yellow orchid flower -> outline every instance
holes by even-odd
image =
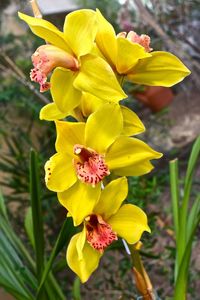
[[[135,113],[130,109],[125,106],[121,105],[120,106],[121,111],[123,118],[123,130],[121,134],[124,135],[131,136],[139,134],[145,131],[145,129],[144,125],[137,115],[136,113]],[[88,117],[94,112],[100,108],[101,106],[105,104],[105,101],[87,93],[83,93],[83,95],[81,99],[81,102],[79,106],[81,110],[83,115],[87,118]]]
[[[106,61],[100,57],[91,54],[97,29],[96,11],[83,9],[71,13],[66,16],[63,32],[59,31],[53,24],[45,20],[32,17],[19,12],[19,17],[27,23],[34,34],[46,40],[49,44],[40,46],[32,56],[32,59],[34,67],[31,71],[31,79],[39,83],[41,93],[51,87],[52,98],[62,115],[77,106],[80,102],[82,91],[88,92],[102,99],[117,102],[127,96],[120,86],[112,69]],[[47,80],[47,75],[54,70],[50,83]],[[48,108],[54,114],[53,108],[56,108],[51,103]]]
[[[56,149],[57,153],[50,158],[45,165],[46,176],[45,177],[47,187],[51,190],[58,192],[62,192],[68,190],[73,196],[76,191],[82,190],[82,185],[91,192],[96,190],[92,186],[98,189],[101,181],[112,172],[120,176],[138,176],[150,172],[153,166],[150,162],[151,159],[158,159],[163,155],[155,151],[145,143],[135,138],[131,138],[127,136],[121,135],[123,128],[123,116],[119,105],[114,103],[107,103],[90,115],[86,122],[77,122],[79,123],[70,122],[56,121],[57,136],[56,145]]]
[[[69,266],[80,278],[83,283],[87,281],[90,276],[98,266],[101,257],[105,249],[114,241],[118,239],[118,236],[126,240],[130,244],[134,244],[140,240],[141,236],[144,231],[150,232],[150,229],[147,223],[147,218],[145,213],[137,206],[130,204],[126,204],[122,205],[123,200],[126,198],[128,191],[127,179],[124,176],[109,183],[101,193],[98,201],[95,205],[82,220],[83,224],[83,231],[73,236],[68,246],[66,257]],[[68,201],[66,197],[62,197],[62,202]],[[83,201],[80,197],[77,201]]]
[[[142,122],[137,115],[137,114],[128,108],[122,105],[120,105],[121,112],[123,117],[123,129],[122,134],[130,136],[135,135],[136,135],[145,131],[145,128]],[[87,118],[91,114],[97,110],[103,105],[107,102],[106,101],[96,97],[94,95],[87,93],[82,93],[81,101],[78,107],[83,117],[83,118]],[[69,115],[71,115],[76,119],[77,117],[75,112],[73,111],[70,113],[66,114],[60,111],[57,107],[55,103],[51,103],[46,105],[41,109],[40,114],[40,119],[44,119],[50,121],[62,119]]]
[[[102,15],[99,10],[97,10],[98,30],[96,36],[96,43],[105,58],[116,72],[120,75],[125,76],[129,80],[135,83],[154,86],[164,86],[169,87],[181,81],[191,73],[188,69],[177,57],[170,53],[162,51],[157,51],[151,52],[150,43],[150,38],[145,35],[138,36],[135,32],[132,31],[127,34],[123,32],[117,35],[116,35],[113,27]]]

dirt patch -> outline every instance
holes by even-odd
[[[138,108],[136,103],[136,109],[138,114],[144,123],[146,128],[146,132],[142,135],[141,135],[144,139],[146,141],[157,149],[164,153],[169,152],[175,149],[180,149],[186,146],[192,142],[200,133],[200,90],[195,89],[191,91],[182,91],[174,97],[173,101],[169,107],[160,112],[155,114],[151,112],[149,108],[140,103]],[[129,105],[135,109],[134,105],[131,104]]]

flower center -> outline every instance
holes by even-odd
[[[150,48],[150,41],[151,41],[149,36],[144,34],[140,35],[139,35],[135,32],[134,31],[130,31],[127,35],[127,40],[128,38],[131,42],[136,43],[137,43],[142,46],[143,46],[146,52],[149,52],[153,50],[154,49]]]
[[[93,188],[97,184],[106,176],[110,174],[109,170],[102,155],[99,154],[95,151],[89,148],[84,148],[84,146],[75,144],[74,149],[74,154],[78,156],[79,160],[74,159],[74,163],[78,177],[82,182],[92,184]]]
[[[44,92],[50,88],[50,84],[51,83],[47,82],[47,77],[50,72],[56,67],[62,67],[68,69],[72,71],[76,71],[79,69],[78,62],[74,57],[63,50],[57,47],[50,45],[41,45],[35,52],[32,56],[32,60],[34,68],[31,70],[30,75],[31,80],[39,83],[40,85],[40,92]]]
[[[140,45],[144,48],[146,52],[149,52],[153,50],[150,46],[150,43],[151,41],[149,36],[144,34],[140,35],[139,35],[135,32],[134,31],[130,31],[128,34],[125,32],[121,32],[116,36],[126,38],[130,41],[134,43],[136,43]]]
[[[91,215],[85,219],[86,225],[86,238],[89,244],[95,249],[102,253],[106,247],[110,245],[113,241],[118,239],[116,233],[112,231],[112,229],[110,225],[104,221],[100,215],[98,215],[92,214],[94,215]]]

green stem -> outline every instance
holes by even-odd
[[[125,75],[118,75],[117,77],[118,81],[121,86],[122,88],[125,80]]]
[[[129,245],[129,249],[130,251],[133,264],[133,265],[143,277],[144,274],[143,273],[143,266],[141,258],[138,249],[137,251],[133,245]]]

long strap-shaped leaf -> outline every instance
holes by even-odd
[[[72,222],[71,218],[67,218],[64,222],[61,229],[58,237],[48,262],[47,263],[44,270],[39,288],[38,287],[37,298],[35,298],[39,300],[41,299],[40,296],[41,294],[48,275],[51,270],[53,263],[55,259],[64,246],[65,246],[68,244],[69,240],[73,234],[73,229]],[[65,300],[67,299],[61,295],[60,294],[60,299]]]
[[[30,195],[31,199],[32,215],[33,224],[34,242],[35,246],[36,262],[36,268],[38,281],[40,281],[42,276],[44,265],[44,241],[43,222],[41,204],[39,185],[38,170],[38,165],[36,152],[33,150],[31,150],[30,161]]]
[[[174,300],[186,299],[187,285],[188,272],[190,263],[190,258],[192,250],[192,245],[195,233],[200,220],[200,215],[196,220],[195,224],[191,233],[190,238],[187,243],[187,245],[184,251],[184,253],[178,272],[178,274],[175,286],[175,291],[173,299]]]
[[[200,155],[200,135],[196,140],[193,146],[190,156],[189,160],[185,179],[184,190],[184,195],[183,199],[182,204],[180,207],[179,225],[181,229],[181,230],[178,235],[179,256],[179,259],[178,264],[180,265],[185,249],[187,242],[190,238],[190,233],[187,233],[187,224],[189,215],[188,211],[190,197],[193,178],[194,173],[197,162]]]

